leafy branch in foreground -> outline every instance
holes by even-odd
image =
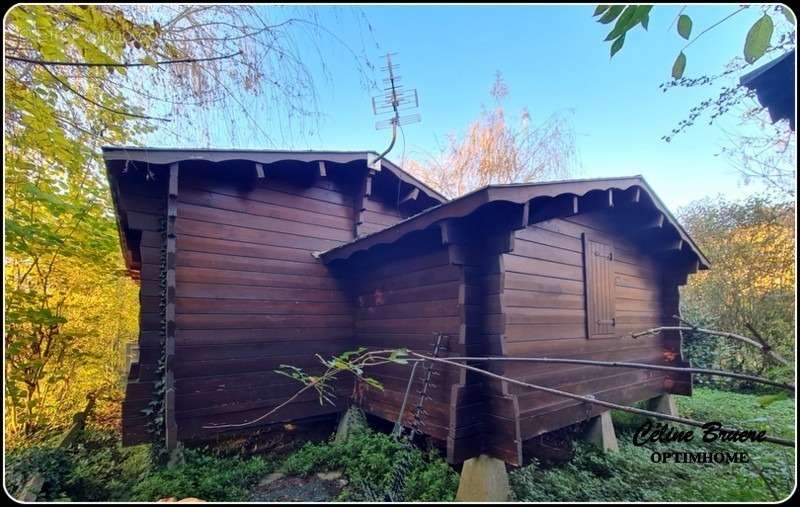
[[[640,25],[647,31],[649,24],[649,16],[653,5],[598,5],[593,14],[602,25],[616,22],[604,41],[611,41],[610,54],[612,58],[623,46],[627,32]],[[684,51],[702,36],[751,6],[743,5],[702,30],[692,38],[693,20],[689,15],[684,13],[685,7],[680,9],[675,19],[669,26],[676,25],[678,35],[687,41],[680,50],[672,67],[672,79],[681,79],[686,66],[686,55]],[[751,26],[746,35],[742,52],[746,63],[752,64],[766,54],[770,47],[775,25],[769,6],[764,8],[762,16]],[[792,13],[787,7],[780,5],[772,8],[775,13],[780,13],[793,27],[796,22]]]
[[[206,429],[236,428],[249,426],[264,420],[299,397],[303,393],[311,389],[317,390],[321,406],[323,403],[336,404],[333,399],[335,395],[332,383],[341,373],[351,373],[357,380],[383,391],[383,386],[378,380],[364,375],[364,368],[392,363],[404,365],[408,363],[408,350],[404,348],[392,350],[367,351],[362,347],[354,351],[348,351],[329,359],[325,359],[317,353],[317,358],[326,369],[319,375],[310,375],[300,368],[290,365],[282,365],[275,372],[295,380],[302,384],[302,388],[289,398],[266,413],[255,419],[241,423],[212,425],[202,426]]]

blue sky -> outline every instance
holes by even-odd
[[[466,5],[416,6],[361,6],[373,30],[372,38],[348,16],[334,16],[323,6],[322,19],[342,40],[377,64],[386,51],[396,52],[406,86],[417,88],[420,94],[422,122],[405,127],[405,147],[401,141],[388,157],[399,163],[404,156],[422,159],[424,151],[433,151],[448,132],[461,132],[479,115],[482,104],[490,104],[489,90],[496,71],[501,71],[511,92],[505,104],[512,115],[527,105],[534,122],[560,110],[570,115],[575,131],[580,164],[575,177],[597,177],[642,174],[670,208],[675,209],[695,199],[720,193],[736,199],[758,189],[753,185],[745,187],[723,157],[716,156],[726,140],[719,126],[701,122],[667,143],[659,139],[688,114],[689,108],[704,99],[715,96],[716,87],[660,91],[659,84],[668,79],[672,62],[685,43],[673,27],[667,30],[681,6],[660,4],[652,10],[648,33],[640,28],[632,30],[622,51],[610,60],[608,43],[602,41],[612,25],[599,25],[591,16],[595,6],[488,6]],[[374,93],[360,85],[351,54],[331,48],[325,55],[331,81],[319,81],[319,107],[324,116],[316,136],[299,136],[272,148],[357,150],[366,149],[381,151],[388,143],[389,131],[376,131],[369,98]],[[687,49],[687,76],[719,72],[731,58],[741,54],[745,33],[762,11],[751,7],[712,30]],[[732,5],[690,6],[684,11],[693,18],[695,35],[737,8]],[[231,146],[229,139],[212,139],[214,145]]]

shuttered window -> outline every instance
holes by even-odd
[[[616,336],[615,295],[615,285],[614,252],[613,245],[600,241],[590,235],[583,234],[585,304],[587,320],[587,338]]]

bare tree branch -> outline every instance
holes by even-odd
[[[658,418],[695,427],[703,427],[705,423],[691,419],[659,413],[618,404],[543,386],[529,383],[510,378],[475,367],[455,362],[448,359],[436,358],[410,351],[411,355],[422,359],[469,370],[492,378],[555,395],[605,407],[645,416]],[[795,447],[795,441],[773,436],[766,436],[764,440],[769,442],[788,447]],[[736,432],[741,430],[731,428],[721,427],[722,431]]]
[[[759,348],[763,350],[763,346],[759,343],[751,339],[738,334],[718,331],[704,328],[684,326],[662,326],[630,334],[634,338],[638,338],[645,335],[652,334],[657,334],[663,331],[692,331],[700,333],[713,335],[735,339]],[[769,351],[768,355],[785,366],[790,363],[781,356],[773,351]]]
[[[41,67],[56,81],[67,90],[89,103],[107,111],[117,114],[135,118],[155,120],[168,122],[172,120],[166,118],[148,116],[110,108],[94,101],[75,89],[47,68],[47,66],[42,65]]]
[[[792,384],[787,384],[752,375],[703,368],[681,367],[630,362],[614,362],[580,359],[533,357],[502,357],[490,356],[488,357],[448,357],[452,360],[480,361],[523,362],[558,364],[575,364],[596,366],[630,368],[661,371],[671,371],[685,373],[702,374],[742,379],[774,386],[793,392],[796,387]]]
[[[85,67],[123,67],[127,68],[134,67],[147,67],[185,63],[194,63],[221,60],[231,58],[242,54],[242,50],[238,52],[214,57],[202,58],[188,58],[172,60],[158,61],[150,63],[112,63],[90,62],[63,62],[33,59],[24,57],[7,55],[4,57],[9,60],[24,62],[44,66],[62,66]]]

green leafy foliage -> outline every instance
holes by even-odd
[[[712,269],[694,274],[681,292],[681,312],[687,320],[703,327],[728,331],[748,336],[752,335],[746,324],[751,324],[780,355],[792,359],[795,347],[794,288],[796,276],[794,259],[795,251],[794,207],[792,203],[780,203],[756,196],[740,201],[730,201],[720,196],[695,202],[679,211],[680,221],[711,261]],[[716,337],[688,334],[684,339],[685,354],[696,366],[761,374],[777,380],[792,381],[793,367],[782,367],[767,359],[755,348],[737,341]],[[729,379],[698,377],[699,384],[736,389],[759,389],[748,383]]]
[[[592,15],[600,24],[609,24],[616,19],[615,27],[606,35],[605,42],[611,41],[611,57],[622,49],[625,35],[633,28],[640,24],[647,31],[649,24],[649,16],[652,5],[598,5]],[[763,7],[763,14],[752,26],[746,35],[743,53],[747,64],[752,64],[764,55],[769,49],[775,27],[774,21],[769,12],[781,13],[793,30],[795,20],[791,10],[783,6]],[[751,6],[742,5],[715,23],[707,27],[692,40],[693,20],[689,15],[683,13],[684,8],[681,8],[675,20],[678,35],[686,41],[673,64],[671,74],[673,79],[685,84],[694,82],[684,80],[683,76],[686,64],[686,56],[684,52],[695,40],[717,26]],[[779,36],[779,47],[793,48],[795,44],[795,37],[790,33],[784,33]],[[698,82],[708,83],[711,77],[696,78]],[[729,74],[735,69],[729,69],[721,75]]]
[[[33,473],[39,473],[45,480],[39,501],[139,501],[148,502],[167,497],[195,497],[210,501],[241,501],[247,499],[248,489],[258,478],[272,470],[269,463],[260,457],[218,456],[208,449],[189,449],[184,451],[184,462],[172,468],[154,467],[151,462],[149,445],[121,447],[119,434],[113,431],[92,431],[84,433],[78,445],[63,450],[45,444],[11,452],[8,461],[7,484],[12,494],[19,494],[26,480]]]
[[[610,50],[611,58],[624,46],[625,36],[629,30],[640,24],[646,30],[649,23],[649,13],[653,5],[629,5],[627,6],[614,6],[602,9],[599,6],[594,12],[593,16],[603,15],[597,21],[601,23],[606,24],[616,19],[616,22],[613,28],[606,37],[606,41],[613,41]]]
[[[638,10],[638,6],[632,5],[626,7],[619,16],[612,31],[608,34],[605,40],[608,41],[615,39],[625,33],[629,27],[633,25],[634,16]]]
[[[151,468],[147,446],[121,447],[118,433],[111,431],[94,431],[83,432],[79,444],[66,449],[54,447],[52,442],[11,451],[7,457],[7,486],[11,495],[18,495],[31,474],[38,474],[45,480],[37,501],[67,500],[100,501],[128,499],[132,487],[151,472]]]
[[[682,52],[680,52],[675,61],[673,65],[671,74],[674,79],[680,79],[683,75],[686,65],[686,55]]]
[[[753,63],[764,55],[769,47],[774,29],[774,24],[772,18],[766,13],[752,25],[747,34],[743,51],[745,59],[747,63]]]
[[[348,479],[349,485],[340,495],[339,500],[362,501],[369,499],[365,484],[374,492],[382,493],[390,489],[394,478],[394,466],[405,457],[411,465],[405,478],[404,500],[409,501],[453,501],[458,483],[458,474],[434,451],[424,452],[416,448],[408,449],[400,442],[387,435],[367,430],[353,435],[344,442],[309,443],[288,457],[281,466],[281,470],[287,474],[304,475],[322,471],[341,470]]]
[[[691,18],[685,14],[681,14],[678,19],[677,24],[677,30],[680,36],[687,40],[690,38],[693,24]]]
[[[12,447],[41,433],[56,431],[69,423],[72,414],[82,409],[87,392],[120,390],[125,344],[136,336],[136,285],[120,276],[122,261],[105,178],[97,149],[101,143],[126,142],[149,129],[141,120],[111,112],[104,104],[124,105],[127,101],[120,91],[102,86],[106,68],[66,69],[10,62],[4,68],[6,116],[5,198],[6,258],[4,282],[6,302],[6,435]],[[147,47],[153,35],[151,27],[132,24],[114,7],[25,5],[12,7],[6,18],[6,36],[16,40],[12,47],[26,47],[27,56],[62,61],[91,59],[102,62],[121,60],[128,46],[126,36]]]
[[[763,395],[758,398],[759,405],[764,408],[778,401],[786,400],[789,396],[787,392],[783,391],[777,394]]]
[[[598,20],[599,23],[607,24],[611,22],[619,16],[624,10],[625,6],[621,5],[614,5],[601,12],[602,14]],[[595,15],[598,14],[596,10]]]
[[[171,468],[160,468],[132,486],[130,500],[135,501],[151,502],[160,498],[171,497],[183,498],[194,497],[209,501],[242,501],[247,500],[249,488],[261,477],[272,470],[270,464],[261,457],[219,457],[206,450],[189,449],[184,451],[184,462]]]
[[[611,46],[610,51],[610,56],[612,57],[621,49],[622,49],[624,43],[625,37],[623,34],[622,36],[618,37]]]
[[[591,444],[576,442],[574,456],[567,464],[554,465],[538,462],[512,472],[509,476],[513,493],[518,501],[547,502],[592,501],[649,502],[699,501],[703,502],[744,501],[758,502],[779,500],[788,496],[794,487],[793,450],[768,444],[720,443],[702,443],[699,432],[690,443],[657,443],[639,447],[632,445],[632,433],[645,419],[634,414],[613,412],[620,452],[604,454]],[[760,407],[757,396],[702,389],[696,389],[692,397],[677,397],[681,415],[704,421],[723,421],[727,424],[757,429],[762,427],[772,433],[792,438],[794,425],[793,404],[791,400],[778,401],[765,408]],[[677,463],[653,463],[649,457],[654,450],[688,452],[725,451],[746,451],[763,473],[779,497],[774,498],[769,488],[757,472],[747,464],[708,465]]]

